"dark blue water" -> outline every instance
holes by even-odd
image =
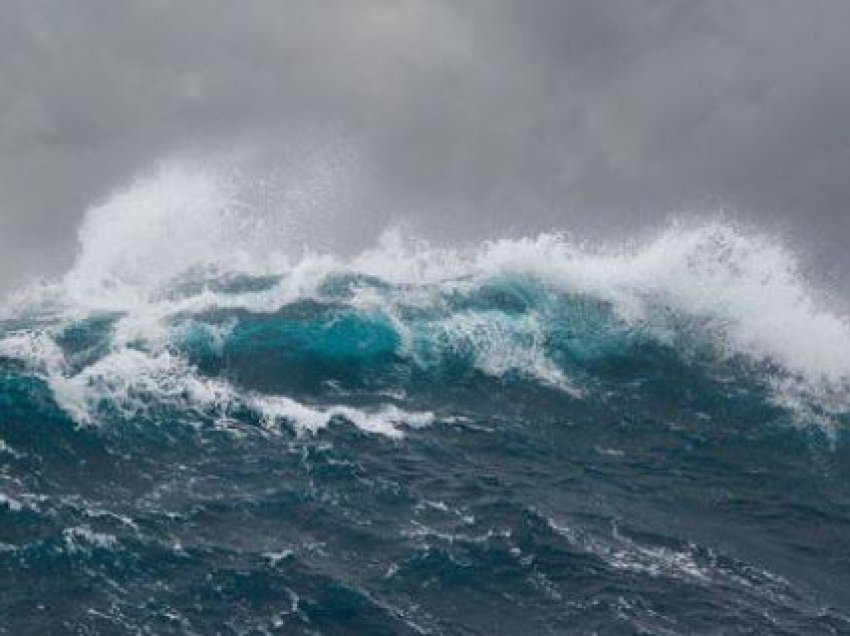
[[[155,634],[525,634],[850,633],[850,408],[840,387],[799,389],[802,379],[769,356],[730,352],[727,322],[657,302],[640,320],[628,320],[606,296],[558,287],[545,277],[505,272],[420,285],[339,271],[321,278],[315,292],[263,307],[245,300],[278,290],[284,277],[202,275],[171,286],[142,310],[30,309],[0,323],[0,628],[4,633]],[[186,303],[207,293],[215,302]]]

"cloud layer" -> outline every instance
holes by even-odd
[[[839,0],[768,0],[701,2],[654,0],[510,1],[340,0],[182,1],[34,0],[0,6],[0,290],[30,274],[60,270],[73,254],[76,228],[86,208],[159,158],[189,151],[199,155],[234,147],[249,148],[267,165],[292,166],[313,140],[356,174],[357,188],[349,187],[339,212],[358,222],[408,216],[427,234],[447,238],[560,229],[594,236],[639,231],[672,213],[711,214],[720,207],[796,238],[813,256],[812,262],[847,290],[850,230],[850,55],[850,4]]]

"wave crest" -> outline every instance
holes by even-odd
[[[773,401],[811,420],[831,423],[850,412],[850,328],[847,318],[820,304],[792,254],[773,239],[718,221],[697,227],[673,226],[649,242],[594,248],[551,233],[528,239],[505,239],[457,249],[438,248],[386,231],[374,248],[350,257],[304,252],[295,257],[279,246],[261,217],[245,212],[230,184],[211,173],[170,169],[138,182],[89,212],[80,234],[81,253],[70,272],[56,284],[19,293],[2,324],[0,357],[23,360],[48,381],[57,401],[78,421],[91,421],[105,401],[136,414],[152,403],[180,400],[224,413],[235,400],[269,413],[300,411],[308,429],[337,416],[366,423],[350,406],[311,409],[274,392],[300,391],[317,398],[332,387],[338,398],[355,389],[411,392],[418,381],[463,382],[476,374],[497,380],[531,382],[561,391],[575,400],[599,393],[601,384],[629,367],[650,375],[672,356],[675,372],[769,388]],[[371,413],[389,414],[383,422],[401,421],[394,404],[371,405]]]

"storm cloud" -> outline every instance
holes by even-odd
[[[718,209],[793,238],[815,270],[848,289],[850,222],[850,4],[841,0],[719,0],[713,3],[662,0],[550,1],[301,0],[193,1],[32,0],[0,4],[0,291],[34,274],[59,272],[74,255],[76,229],[86,208],[162,157],[248,146],[272,161],[278,153],[290,157],[311,138],[342,147],[345,160],[355,164],[358,184],[339,205],[353,218],[412,218],[424,234],[443,239],[560,230],[591,236],[640,232],[672,215],[714,215]]]

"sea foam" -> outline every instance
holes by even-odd
[[[203,410],[226,411],[236,400],[255,407],[268,422],[287,417],[314,431],[339,415],[368,430],[394,435],[403,416],[388,406],[368,415],[343,406],[312,409],[284,396],[245,394],[225,380],[203,377],[174,347],[178,317],[225,309],[271,314],[296,302],[327,299],[326,283],[331,276],[367,277],[380,285],[355,285],[344,301],[354,311],[382,311],[400,336],[398,355],[416,359],[416,337],[408,317],[414,311],[431,311],[429,346],[469,350],[479,371],[496,377],[517,372],[580,396],[581,391],[546,350],[553,317],[538,308],[515,316],[487,308],[457,309],[447,304],[447,297],[468,295],[499,279],[533,280],[551,293],[590,298],[611,308],[624,329],[637,327],[662,342],[681,327],[709,340],[725,357],[741,357],[780,369],[772,381],[778,403],[824,402],[831,413],[847,413],[850,402],[850,325],[846,317],[827,307],[802,273],[796,255],[773,238],[718,219],[698,226],[672,225],[652,239],[620,245],[589,246],[554,233],[531,238],[494,240],[460,247],[435,247],[392,230],[382,233],[373,248],[348,257],[296,248],[275,227],[272,216],[245,208],[235,181],[214,171],[170,164],[134,182],[88,212],[79,233],[80,253],[68,273],[58,281],[20,291],[3,310],[9,324],[39,314],[42,327],[8,329],[0,341],[0,355],[25,360],[46,377],[59,403],[79,421],[90,421],[99,404],[108,400],[130,413],[143,410],[150,395],[166,401],[185,400]],[[82,369],[71,369],[55,339],[64,328],[83,317],[117,314],[107,353]],[[267,277],[265,284],[246,288],[211,285],[210,281],[240,276]],[[406,420],[422,422],[429,417],[415,414]]]

